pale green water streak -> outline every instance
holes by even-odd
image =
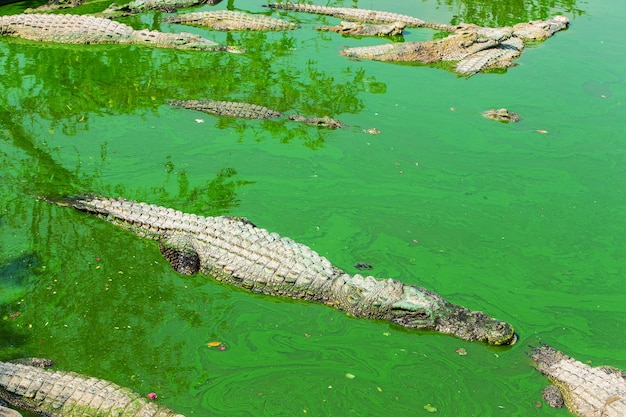
[[[160,23],[158,12],[124,20],[138,27],[188,31],[249,48],[245,55],[161,51],[125,46],[54,46],[10,39],[0,39],[0,158],[2,162],[0,196],[0,361],[23,356],[50,357],[58,367],[109,379],[142,393],[157,392],[160,402],[188,416],[347,416],[429,416],[423,405],[433,404],[439,416],[566,416],[568,411],[534,407],[546,380],[530,366],[528,345],[544,341],[579,359],[626,369],[625,199],[625,39],[620,33],[619,1],[449,1],[344,1],[343,5],[408,13],[426,20],[501,25],[563,13],[572,21],[570,29],[526,50],[515,67],[502,74],[480,74],[466,80],[442,69],[347,60],[336,53],[343,47],[389,42],[384,39],[359,39],[315,31],[311,28],[337,19],[293,13],[278,13],[303,25],[301,30],[283,33],[224,33]],[[200,214],[246,216],[258,225],[305,243],[351,274],[357,262],[372,263],[374,276],[396,278],[435,290],[450,300],[513,323],[521,341],[511,348],[494,348],[432,333],[407,331],[381,323],[353,319],[325,306],[254,295],[217,284],[206,276],[185,277],[172,272],[154,245],[89,216],[37,201],[35,195],[83,190],[157,203]],[[248,121],[224,119],[167,106],[167,99],[202,98],[249,101],[287,112],[336,117],[350,126],[333,132],[286,121]],[[503,125],[481,118],[482,110],[506,106],[524,118],[519,124]],[[261,13],[263,4],[247,1],[216,5]],[[430,40],[435,32],[412,28],[405,40]],[[19,13],[27,3],[0,6],[0,14]],[[225,343],[226,351],[206,347],[210,340]],[[362,131],[373,126],[383,133],[372,137]],[[454,352],[464,347],[467,357]]]

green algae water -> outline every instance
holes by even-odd
[[[122,19],[136,28],[194,32],[221,43],[248,49],[245,54],[190,52],[115,45],[67,46],[0,37],[0,360],[34,356],[54,359],[58,368],[104,378],[144,394],[155,392],[158,402],[188,416],[567,416],[568,411],[537,407],[545,381],[528,360],[529,345],[545,342],[583,361],[626,369],[626,123],[625,110],[626,41],[621,35],[620,0],[483,1],[453,0],[336,2],[331,5],[394,11],[437,22],[505,25],[562,14],[570,18],[570,28],[541,43],[528,46],[512,69],[465,78],[435,67],[349,60],[337,54],[341,48],[385,43],[402,39],[354,38],[313,30],[317,25],[338,23],[338,18],[269,10],[250,0],[230,1],[196,10],[231,9],[272,15],[301,23],[301,29],[279,33],[214,32],[201,28],[162,23],[159,11]],[[155,245],[96,218],[40,201],[36,196],[88,192],[150,202],[198,214],[246,216],[257,225],[306,244],[349,273],[357,273],[356,263],[370,263],[374,277],[392,277],[433,290],[451,301],[514,324],[521,340],[513,347],[492,347],[430,332],[410,331],[380,322],[355,319],[322,305],[247,293],[203,276],[182,276],[172,271]],[[168,106],[171,99],[209,99],[251,102],[289,113],[338,118],[349,127],[331,131],[290,121],[228,119]],[[484,110],[503,107],[521,114],[522,122],[506,125],[480,117]],[[405,41],[434,39],[439,34],[429,29],[409,29]],[[0,14],[18,13],[36,4],[20,2],[0,6]],[[378,135],[363,132],[375,127]]]

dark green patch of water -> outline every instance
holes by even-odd
[[[390,42],[386,39],[351,38],[312,30],[316,25],[339,22],[333,18],[286,12],[271,12],[255,3],[224,2],[218,6],[280,16],[302,23],[302,29],[283,33],[224,33],[161,23],[161,13],[149,13],[123,20],[134,27],[198,33],[220,42],[247,48],[247,54],[197,53],[112,45],[65,46],[2,38],[0,51],[0,360],[29,356],[50,357],[61,368],[105,378],[142,393],[157,392],[158,401],[186,415],[253,416],[431,415],[423,406],[431,404],[440,416],[566,416],[568,412],[536,407],[545,379],[531,367],[527,347],[542,340],[582,360],[626,368],[623,345],[626,334],[625,234],[626,146],[624,59],[625,43],[615,11],[621,1],[414,1],[341,2],[336,4],[406,13],[431,21],[498,25],[565,14],[572,20],[570,29],[525,50],[516,67],[499,74],[480,74],[466,80],[439,68],[352,61],[337,55],[341,47]],[[382,323],[354,319],[321,305],[254,295],[218,284],[209,277],[176,275],[161,257],[155,245],[94,218],[37,200],[38,195],[59,195],[84,191],[142,200],[200,214],[246,216],[256,224],[314,248],[348,273],[356,273],[355,262],[371,263],[375,277],[393,277],[437,291],[452,302],[485,312],[516,325],[521,341],[511,348],[494,348],[428,332],[407,331]],[[227,119],[167,106],[167,100],[204,98],[253,102],[288,113],[336,117],[350,126],[336,132],[288,121]],[[522,122],[506,126],[481,118],[481,111],[501,106],[521,114]],[[405,40],[426,40],[438,35],[427,29],[410,29]],[[18,13],[32,3],[1,5],[0,14]],[[227,347],[223,352],[206,344],[217,340]],[[377,127],[380,136],[362,132]]]

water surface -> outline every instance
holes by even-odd
[[[368,0],[333,3],[410,14],[430,21],[502,25],[565,14],[572,26],[543,43],[531,45],[509,71],[461,78],[441,68],[347,60],[337,54],[342,47],[391,42],[387,39],[351,38],[312,30],[317,25],[338,23],[334,18],[287,12],[272,13],[301,23],[301,30],[279,33],[225,33],[162,23],[160,12],[123,19],[135,27],[194,33],[249,49],[245,55],[175,51],[113,45],[64,46],[0,38],[0,318],[0,361],[29,355],[55,359],[57,367],[109,379],[142,393],[156,392],[160,403],[188,416],[265,416],[431,415],[423,406],[431,404],[440,416],[565,416],[567,411],[535,407],[546,380],[531,367],[528,345],[546,342],[579,359],[626,369],[625,237],[626,125],[624,116],[626,47],[616,12],[621,1],[489,1],[431,0],[416,2]],[[376,277],[393,277],[437,291],[449,300],[508,321],[517,328],[521,341],[511,348],[497,348],[428,332],[409,331],[382,323],[351,318],[325,306],[252,294],[218,284],[209,277],[177,275],[161,257],[155,245],[89,216],[42,202],[36,196],[85,191],[166,205],[202,215],[236,215],[309,246],[351,274],[357,261],[371,263]],[[226,119],[168,106],[166,100],[204,98],[253,102],[289,113],[338,118],[350,126],[339,131],[287,122]],[[483,110],[502,107],[521,113],[522,122],[506,126],[480,117]],[[270,13],[261,3],[229,1],[213,7]],[[439,34],[427,29],[410,29],[404,40],[428,40]],[[0,6],[0,14],[18,13],[32,3],[19,2]],[[206,345],[213,341],[224,343],[224,352]],[[377,127],[380,136],[362,132]]]

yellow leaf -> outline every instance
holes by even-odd
[[[217,341],[210,341],[212,342],[208,342],[207,345],[209,347],[217,347],[221,345],[221,342]]]

